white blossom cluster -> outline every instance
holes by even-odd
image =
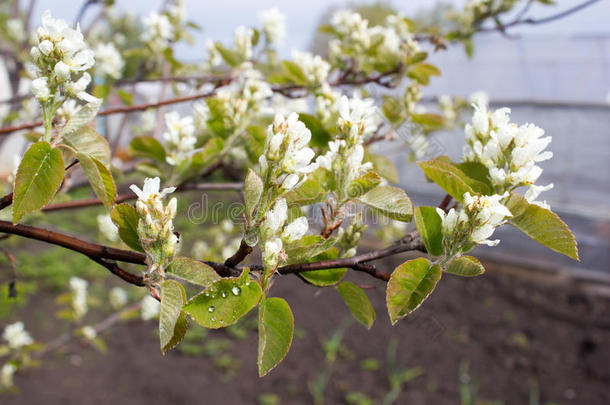
[[[120,53],[112,42],[107,43],[101,43],[96,46],[95,51],[95,57],[97,61],[96,70],[105,75],[113,79],[120,79],[124,68],[125,62]]]
[[[85,280],[78,277],[72,276],[69,281],[69,285],[72,296],[72,308],[75,320],[80,320],[87,313],[88,309],[87,298],[87,294],[88,282]]]
[[[31,89],[35,97],[43,104],[49,102],[54,104],[55,110],[61,105],[66,97],[76,97],[86,102],[98,102],[99,100],[86,92],[87,87],[91,81],[91,77],[86,71],[94,65],[94,52],[87,47],[79,26],[75,29],[70,28],[63,20],[53,18],[49,10],[43,13],[42,24],[37,30],[34,36],[34,45],[30,52],[34,65],[33,73],[37,76],[31,83]]]
[[[160,303],[156,299],[149,295],[147,295],[142,299],[141,304],[141,316],[142,320],[150,320],[155,318],[159,316],[160,308]]]
[[[271,209],[266,212],[260,227],[260,234],[262,242],[262,260],[266,267],[273,269],[277,267],[280,262],[286,258],[284,251],[284,245],[293,243],[301,239],[307,233],[309,226],[307,218],[304,216],[297,218],[285,226],[288,216],[287,217],[288,210],[286,200],[282,198],[276,201]]]
[[[311,162],[314,157],[315,153],[308,145],[311,138],[311,132],[298,118],[298,114],[293,112],[287,118],[280,114],[276,115],[272,124],[268,127],[264,154],[260,156],[259,161],[263,178],[267,178],[272,183],[287,191],[294,188],[307,179],[307,175],[318,168],[318,164]]]
[[[490,112],[483,98],[480,103],[474,105],[475,110],[472,119],[472,124],[467,124],[465,128],[467,143],[464,150],[464,160],[469,161],[479,162],[489,169],[490,178],[497,192],[511,191],[520,186],[531,186],[525,196],[530,203],[535,203],[548,208],[547,202],[539,202],[535,201],[541,192],[550,189],[554,185],[540,186],[535,185],[543,170],[536,164],[549,159],[554,155],[549,151],[544,151],[553,138],[549,136],[544,137],[544,130],[532,124],[526,124],[519,126],[511,122],[509,117],[510,109],[503,108]]]
[[[162,51],[168,48],[170,43],[174,37],[174,27],[166,14],[160,14],[153,10],[148,16],[144,16],[141,21],[144,29],[140,39],[144,42],[153,50],[158,51]]]
[[[297,64],[303,71],[309,84],[319,86],[327,83],[330,70],[330,64],[319,55],[313,55],[312,53],[295,50],[293,50],[291,54],[293,62]]]
[[[379,65],[395,65],[405,60],[405,58],[419,51],[419,46],[410,31],[408,23],[403,16],[394,14],[388,15],[384,25],[369,27],[369,22],[358,13],[350,10],[340,10],[335,12],[331,18],[331,26],[337,36],[329,42],[329,57],[333,64],[341,65],[347,56],[355,62],[357,70],[375,71]]]
[[[4,330],[2,337],[7,342],[9,349],[19,349],[26,346],[30,345],[34,342],[31,336],[25,329],[23,322],[19,321],[12,324],[7,325]]]
[[[168,195],[175,191],[175,187],[166,188],[160,191],[160,178],[146,178],[142,189],[135,185],[131,185],[130,189],[137,195],[136,210],[139,216],[138,229],[138,234],[141,245],[148,257],[150,267],[149,275],[155,276],[162,275],[165,267],[174,256],[177,250],[179,239],[174,233],[173,219],[177,210],[177,199],[173,196],[165,207],[162,200]]]
[[[120,309],[126,305],[128,301],[128,297],[127,292],[123,289],[119,287],[115,287],[110,290],[109,295],[109,301],[112,307],[116,310]]]
[[[98,228],[101,234],[108,240],[113,242],[117,242],[119,240],[118,229],[112,221],[110,214],[101,214],[97,216],[97,220]]]
[[[234,49],[239,58],[243,60],[248,60],[252,57],[253,49],[252,43],[254,36],[254,30],[251,28],[243,26],[238,26],[234,32]]]
[[[263,11],[259,14],[259,18],[262,24],[262,29],[269,44],[276,45],[282,44],[285,35],[286,29],[285,15],[276,8],[271,8]]]
[[[180,117],[178,112],[173,111],[165,114],[166,132],[162,135],[166,143],[166,149],[168,153],[166,160],[171,165],[178,165],[193,151],[197,140],[195,136],[195,127],[193,123],[193,117],[190,116]]]
[[[442,231],[444,244],[449,256],[459,253],[462,249],[467,248],[473,244],[484,244],[490,246],[496,246],[501,240],[492,240],[488,239],[493,235],[495,229],[506,222],[506,220],[512,216],[511,212],[502,204],[502,200],[508,196],[508,194],[487,196],[477,195],[473,196],[466,192],[463,197],[463,207],[459,210],[453,208],[446,213],[443,209],[437,208],[437,212],[442,220]]]
[[[14,383],[13,382],[13,377],[16,371],[17,371],[17,367],[12,363],[5,363],[0,370],[0,387],[9,388],[13,387]]]
[[[80,332],[85,339],[90,340],[94,340],[97,336],[97,330],[92,326],[88,325],[83,327],[80,330]]]

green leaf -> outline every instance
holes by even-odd
[[[102,104],[98,102],[91,102],[93,103],[88,103],[80,107],[71,117],[67,124],[62,128],[61,132],[61,136],[71,134],[83,128],[93,120],[97,114]]]
[[[285,75],[295,84],[303,86],[307,84],[307,78],[300,66],[295,63],[291,61],[282,61],[282,67]]]
[[[178,257],[171,261],[166,270],[166,272],[171,275],[200,286],[207,287],[220,278],[220,276],[209,265],[187,257]]]
[[[436,159],[422,162],[418,162],[418,164],[422,169],[427,177],[429,178],[459,202],[463,202],[463,195],[467,192],[474,195],[474,190],[466,183],[465,179],[466,175],[453,165]]]
[[[181,341],[186,331],[181,322],[178,321],[182,313],[182,308],[186,301],[186,293],[181,284],[174,280],[166,280],[161,287],[161,296],[159,326],[160,346],[163,353],[170,349]],[[177,331],[176,327],[179,323],[181,324]],[[178,331],[178,336],[175,335]]]
[[[397,124],[403,121],[404,117],[403,118],[404,106],[395,98],[384,94],[383,99],[384,101],[382,107],[382,111],[389,122],[393,124]]]
[[[300,273],[301,276],[310,283],[319,287],[326,287],[334,285],[340,282],[347,272],[347,268],[332,268],[321,270],[305,271]],[[333,247],[311,258],[308,262],[317,262],[327,260],[333,260],[338,258],[339,250],[335,247]]]
[[[458,256],[449,261],[450,262],[446,265],[445,272],[465,277],[471,277],[480,275],[484,273],[485,269],[477,259],[471,256]]]
[[[337,242],[337,238],[333,237],[326,239],[319,235],[307,235],[297,242],[298,244],[285,247],[287,258],[286,264],[289,264],[306,261],[315,256],[331,248]]]
[[[510,223],[534,240],[551,249],[579,261],[579,259],[577,243],[573,234],[565,223],[556,214],[549,210],[534,204],[528,204],[522,211],[520,215],[514,216],[510,221]]]
[[[166,162],[166,151],[163,145],[156,139],[151,136],[140,136],[132,139],[129,145],[128,153],[133,157],[149,158],[164,163]]]
[[[378,174],[383,178],[392,183],[398,183],[399,179],[398,171],[394,163],[390,159],[385,156],[377,154],[371,154],[365,153],[365,161],[370,161],[373,165],[374,170]]]
[[[381,183],[381,178],[376,172],[370,171],[355,179],[348,185],[347,194],[349,198],[356,198],[362,196],[376,187]]]
[[[232,67],[236,67],[240,64],[240,59],[237,54],[233,51],[223,46],[220,42],[216,42],[215,44],[216,48],[225,62],[230,66]]]
[[[430,81],[430,76],[440,76],[441,74],[440,70],[435,66],[428,63],[417,63],[419,64],[412,65],[408,71],[407,74],[408,77],[424,85],[428,85]]]
[[[372,326],[376,317],[375,312],[367,296],[361,288],[350,282],[342,282],[336,287],[355,319],[370,329]]]
[[[491,195],[494,193],[493,186],[490,180],[489,175],[489,169],[480,162],[464,162],[457,164],[453,164],[467,176],[471,179],[475,180],[487,186],[487,189],[479,188],[477,190],[477,186],[482,187],[475,183],[471,185],[474,190],[486,195]]]
[[[224,140],[218,137],[214,137],[208,141],[202,150],[195,153],[188,159],[187,159],[180,164],[177,170],[179,174],[177,179],[172,183],[177,184],[183,183],[189,180],[194,180],[201,175],[202,172],[218,159],[224,147]]]
[[[110,168],[111,154],[110,146],[105,138],[100,134],[94,130],[86,126],[76,131],[62,135],[61,143],[62,142],[76,151],[87,154],[103,163],[108,168]]]
[[[323,201],[327,194],[327,192],[315,179],[308,179],[297,188],[285,194],[284,197],[289,207],[298,207],[310,205]]]
[[[252,163],[258,163],[258,159],[264,152],[264,148],[266,137],[266,132],[264,128],[260,126],[256,125],[251,125],[247,127],[245,136],[244,137],[244,144],[249,158]]]
[[[113,222],[118,229],[119,236],[124,243],[135,250],[143,252],[138,235],[137,230],[139,219],[135,207],[127,203],[123,203],[115,206],[111,212],[111,218]]]
[[[441,226],[442,220],[434,207],[421,206],[415,208],[415,223],[418,231],[423,241],[427,251],[432,256],[441,256],[444,252],[442,230]]]
[[[407,194],[401,189],[396,187],[384,185],[385,186],[378,186],[359,198],[359,201],[377,211],[391,218],[399,221],[408,222],[410,221],[413,213],[413,206]]]
[[[116,188],[114,180],[110,171],[103,163],[93,157],[83,153],[77,153],[76,157],[78,160],[94,192],[107,208],[110,208],[114,202],[116,194]]]
[[[260,201],[264,186],[262,181],[260,177],[251,169],[249,169],[245,179],[245,199],[246,211],[248,218],[251,218]]]
[[[259,327],[258,366],[259,376],[262,377],[267,374],[283,360],[290,348],[292,341],[294,329],[294,318],[288,303],[282,298],[275,297],[267,299],[262,298],[259,309]]]
[[[429,261],[423,257],[418,259],[410,260],[397,267],[392,274],[387,286],[386,295],[386,300],[390,319],[393,324],[416,309],[431,293],[441,277],[441,267],[437,264],[431,266]]]
[[[31,145],[25,153],[19,166],[15,177],[13,205],[13,222],[18,223],[26,214],[44,207],[52,198],[59,188],[64,176],[64,163],[62,155],[59,149],[51,147],[49,143],[43,141]]]
[[[249,270],[245,269],[240,277],[234,278],[223,278],[216,281],[203,291],[190,299],[184,307],[184,311],[188,313],[198,324],[207,328],[216,329],[226,327],[236,322],[243,316],[249,312],[259,301],[262,293],[260,285],[254,281],[250,281],[249,274]]]
[[[133,95],[129,92],[125,90],[121,89],[117,89],[117,94],[120,99],[124,104],[129,106],[133,105]]]
[[[444,124],[444,120],[440,115],[431,113],[424,113],[420,114],[411,114],[410,116],[412,122],[421,126],[428,130],[434,130],[442,128]]]
[[[310,142],[310,145],[322,148],[328,146],[328,142],[332,141],[333,137],[324,127],[317,117],[307,114],[303,113],[299,113],[299,120],[302,121],[312,134]]]

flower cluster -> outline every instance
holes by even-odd
[[[260,156],[259,161],[263,178],[269,179],[270,182],[285,190],[291,190],[306,179],[307,175],[318,168],[318,164],[311,162],[316,153],[308,145],[311,138],[311,132],[298,118],[298,114],[293,112],[287,117],[277,113],[273,122],[268,128],[264,154]]]
[[[88,282],[85,280],[78,277],[71,277],[69,281],[70,290],[72,295],[72,308],[75,320],[79,320],[86,314],[88,310],[87,297],[87,292]]]
[[[149,271],[148,276],[153,277],[155,282],[157,277],[162,278],[164,274],[164,269],[173,258],[177,250],[179,239],[174,232],[173,220],[176,214],[177,206],[177,200],[174,196],[165,207],[162,200],[176,189],[174,187],[166,188],[160,191],[160,178],[146,178],[142,191],[137,185],[131,185],[130,189],[137,195],[136,210],[139,216],[138,229],[138,234],[141,245],[148,257],[149,265]]]
[[[382,71],[394,67],[419,51],[419,46],[410,31],[407,20],[400,15],[388,15],[384,25],[369,27],[369,22],[358,13],[348,10],[339,10],[332,15],[331,25],[336,37],[329,42],[329,56],[333,65],[344,66],[348,59],[354,64],[351,68],[369,73],[375,71]]]
[[[154,11],[147,16],[142,17],[142,22],[144,29],[141,35],[141,40],[147,44],[152,50],[159,51],[165,50],[169,45],[174,36],[174,28],[169,18],[166,14],[160,14]]]
[[[147,295],[142,299],[141,304],[141,316],[142,320],[150,320],[155,318],[159,315],[160,309],[160,303],[156,299],[149,295]]]
[[[238,26],[234,32],[234,48],[237,55],[243,60],[249,60],[252,56],[252,44],[254,36],[254,29],[243,26]]]
[[[19,349],[26,346],[30,345],[34,342],[32,338],[29,333],[25,330],[23,322],[15,322],[15,323],[7,325],[4,330],[2,337],[7,343],[10,349]]]
[[[32,47],[30,52],[34,65],[34,73],[37,77],[32,82],[31,88],[34,95],[43,105],[48,104],[53,106],[53,113],[62,104],[66,97],[76,97],[86,102],[97,102],[98,99],[88,94],[85,90],[91,81],[91,76],[85,72],[94,65],[94,54],[85,43],[79,26],[75,29],[70,28],[63,20],[57,20],[52,17],[50,11],[43,12],[42,25],[38,28],[34,37],[35,46]]]
[[[163,135],[167,148],[168,154],[166,158],[167,162],[171,165],[178,165],[187,157],[189,153],[193,151],[197,140],[195,136],[195,127],[193,123],[193,117],[189,116],[181,118],[177,112],[173,111],[165,114],[166,131]]]
[[[267,268],[273,269],[277,267],[280,262],[286,258],[284,251],[284,245],[293,243],[301,239],[307,233],[309,226],[307,218],[304,216],[297,218],[285,226],[288,216],[288,210],[286,200],[282,198],[275,201],[273,207],[266,212],[259,231],[262,243],[262,256],[263,262]]]
[[[123,289],[119,287],[116,287],[110,290],[109,297],[109,301],[112,307],[116,310],[120,309],[126,305],[128,301],[128,297],[127,292]]]
[[[293,50],[291,55],[293,60],[303,71],[310,85],[318,86],[327,83],[330,70],[330,64],[319,55],[314,55],[308,52],[304,52],[296,50]]]
[[[549,136],[544,137],[544,130],[532,124],[527,124],[519,126],[511,122],[509,117],[510,109],[502,108],[492,112],[488,111],[486,103],[481,102],[474,105],[475,110],[472,119],[472,124],[467,124],[465,128],[467,143],[464,150],[464,160],[479,162],[489,169],[489,175],[497,193],[509,191],[521,186],[531,186],[526,195],[528,201],[548,207],[544,202],[540,203],[535,200],[541,192],[553,188],[552,184],[545,186],[538,186],[534,185],[543,171],[536,163],[550,159],[554,155],[549,151],[544,151],[553,138]]]
[[[267,43],[277,45],[282,44],[286,30],[285,15],[276,8],[272,8],[267,10],[262,11],[259,15],[262,25],[262,29],[265,35]]]
[[[487,196],[477,195],[472,196],[466,192],[463,197],[463,207],[459,211],[453,208],[448,213],[437,207],[437,212],[442,220],[443,243],[448,257],[469,249],[472,245],[483,244],[490,246],[496,246],[500,241],[488,239],[493,235],[495,229],[506,222],[507,218],[512,216],[511,212],[501,202],[509,194]]]
[[[92,326],[86,325],[88,326],[81,327],[80,332],[85,339],[91,341],[97,338],[97,330]]]
[[[110,43],[99,43],[95,49],[95,57],[97,61],[96,70],[104,75],[114,79],[121,79],[122,74],[125,63],[121,55],[113,43],[109,42]]]

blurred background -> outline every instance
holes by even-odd
[[[480,89],[488,93],[493,107],[510,106],[513,122],[534,122],[552,136],[553,159],[540,165],[545,169],[539,184],[555,184],[543,197],[572,229],[579,244],[581,262],[575,262],[535,244],[507,226],[496,233],[503,242],[495,249],[479,247],[473,254],[482,258],[489,274],[471,281],[447,277],[416,315],[391,329],[385,314],[383,285],[364,278],[352,278],[367,289],[379,318],[370,332],[347,320],[349,315],[335,294],[302,286],[298,280],[281,279],[276,293],[287,298],[295,312],[297,336],[286,361],[262,381],[255,376],[256,324],[253,317],[229,332],[195,332],[182,348],[163,357],[157,352],[154,323],[121,324],[109,333],[106,355],[86,348],[71,349],[42,363],[41,367],[17,378],[18,394],[0,398],[1,403],[131,403],[174,403],[223,401],[228,404],[379,404],[610,404],[610,169],[610,1],[603,0],[568,17],[544,24],[514,27],[507,35],[488,33],[475,36],[473,58],[468,58],[460,45],[433,55],[430,61],[442,69],[442,76],[433,80],[423,97],[433,103],[442,94],[465,97]],[[184,0],[189,19],[204,28],[195,34],[195,46],[180,45],[176,57],[192,62],[205,59],[204,39],[230,41],[237,25],[257,25],[259,11],[277,6],[287,16],[287,34],[278,56],[288,58],[292,49],[306,49],[323,54],[326,50],[315,30],[335,9],[350,6],[373,18],[380,9],[393,8],[411,18],[434,19],[449,5],[463,5],[463,1],[436,2],[428,0],[350,3],[320,0],[302,2],[238,1],[215,2]],[[406,159],[404,151],[380,144],[376,152],[390,157],[399,167],[400,183],[416,204],[438,204],[444,193],[424,179],[419,168]],[[461,129],[434,134],[432,153],[460,157],[464,138]],[[34,21],[49,7],[56,16],[73,22],[82,2],[73,0],[38,0]],[[34,276],[52,263],[65,266],[63,255],[42,253],[39,260],[24,256],[25,272]],[[27,305],[4,311],[3,317],[28,317],[43,336],[50,321]],[[159,7],[158,0],[117,1],[117,7],[139,16]],[[532,7],[530,15],[537,19],[580,4],[581,0],[560,0],[555,7]],[[53,304],[51,295],[43,293],[32,302],[41,307]],[[80,211],[78,219],[84,226],[95,217],[96,211]],[[10,168],[12,154],[3,150],[0,162]],[[53,218],[58,226],[75,218],[58,215]],[[43,282],[49,288],[62,288],[58,279]],[[90,265],[84,261],[70,262],[72,268]],[[389,268],[400,263],[393,259],[384,264]],[[90,11],[83,19],[84,24],[96,14]],[[0,88],[6,85],[0,68]],[[98,271],[81,270],[90,277]],[[190,232],[186,222],[180,231]],[[369,246],[376,246],[371,236]]]

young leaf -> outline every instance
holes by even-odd
[[[282,298],[275,297],[267,299],[262,298],[259,308],[259,330],[258,363],[259,376],[263,377],[281,362],[288,352],[292,341],[294,329],[294,318],[288,303]]]
[[[282,65],[284,73],[293,83],[299,85],[303,86],[307,84],[307,78],[300,66],[295,63],[291,61],[282,61]]]
[[[140,136],[132,139],[129,145],[128,151],[131,156],[136,157],[149,158],[160,162],[165,163],[166,159],[166,151],[163,145],[156,139],[151,136]]]
[[[573,234],[565,223],[556,214],[549,210],[534,204],[528,204],[520,215],[511,218],[510,223],[534,240],[551,249],[579,261],[579,259],[577,243]]]
[[[286,264],[290,264],[305,261],[331,248],[337,241],[337,237],[325,239],[319,235],[308,235],[304,237],[294,245],[290,246],[286,246],[287,262]]]
[[[179,335],[175,337],[176,328],[179,319],[182,313],[182,308],[186,300],[186,293],[181,284],[173,280],[166,280],[161,287],[161,299],[159,325],[160,347],[163,353],[175,346],[181,340],[186,330],[181,327],[178,330]],[[175,343],[172,345],[169,343]]]
[[[105,165],[95,158],[83,153],[77,153],[76,157],[78,160],[94,192],[107,208],[110,208],[114,202],[116,194],[116,187],[111,172]]]
[[[372,208],[391,218],[399,221],[408,222],[410,221],[413,213],[413,206],[407,194],[401,189],[396,187],[384,185],[385,186],[379,186],[373,189],[359,198],[359,201]]]
[[[441,270],[440,265],[436,264],[431,266],[428,260],[424,258],[417,258],[419,259],[410,260],[397,267],[392,274],[387,286],[386,295],[386,300],[391,323],[394,324],[399,320],[413,311],[428,297],[441,277]]]
[[[428,130],[432,130],[439,129],[443,127],[444,121],[440,115],[431,113],[424,113],[420,114],[411,114],[411,121],[416,124],[420,125]]]
[[[300,275],[310,283],[319,287],[326,287],[338,284],[346,273],[348,269],[344,268],[333,268],[331,269],[308,271],[301,272]],[[339,251],[335,246],[311,258],[308,262],[316,262],[326,260],[333,260],[338,258]]]
[[[284,199],[285,197],[288,207],[298,207],[310,205],[323,201],[327,193],[327,192],[315,179],[309,179],[297,188],[285,194]]]
[[[100,134],[94,130],[86,126],[76,131],[62,135],[61,143],[62,142],[76,151],[87,154],[101,162],[108,168],[110,168],[111,154],[110,146],[105,138]]]
[[[468,185],[464,179],[465,175],[457,168],[450,164],[436,159],[422,162],[418,162],[418,164],[422,169],[427,177],[433,181],[450,195],[461,203],[463,199],[463,195],[467,192],[474,195],[474,190]]]
[[[207,328],[216,329],[226,327],[234,323],[251,310],[259,301],[262,293],[260,285],[254,281],[250,281],[249,274],[249,270],[245,269],[240,277],[234,278],[223,278],[216,281],[203,291],[190,299],[184,307],[184,311],[188,313],[198,324]]]
[[[209,265],[187,257],[178,257],[171,261],[166,270],[169,274],[194,284],[207,287],[220,278],[220,277]]]
[[[382,177],[391,183],[397,183],[399,180],[398,170],[394,164],[390,159],[385,156],[377,154],[370,154],[366,153],[365,156],[365,161],[370,161],[373,165],[374,171]]]
[[[447,265],[444,272],[466,277],[471,277],[480,275],[484,273],[485,269],[477,259],[471,256],[460,256],[452,259]]]
[[[372,326],[376,317],[375,312],[367,296],[361,288],[350,282],[342,282],[336,287],[353,316],[357,320],[365,326],[370,329]]]
[[[361,196],[365,194],[376,187],[381,183],[381,179],[378,174],[372,171],[370,171],[353,180],[348,186],[347,195],[351,198],[356,198]]]
[[[127,203],[123,203],[115,206],[111,212],[111,218],[113,222],[118,229],[119,236],[124,243],[133,249],[142,252],[143,250],[140,244],[139,238],[137,230],[139,218],[135,208],[131,205]]]
[[[215,44],[216,48],[225,62],[230,66],[232,67],[236,67],[240,62],[238,55],[233,51],[223,46],[220,42],[216,42]]]
[[[428,253],[433,256],[441,256],[444,252],[444,248],[442,242],[443,239],[441,225],[442,221],[435,208],[433,207],[419,206],[421,207],[416,207],[414,217],[416,226]]]
[[[52,198],[60,187],[64,174],[64,163],[62,155],[59,149],[51,147],[49,143],[43,141],[31,145],[25,153],[19,166],[15,177],[13,205],[13,222],[18,223],[26,214],[44,207]]]
[[[61,131],[61,135],[64,136],[73,133],[89,124],[93,120],[97,114],[101,106],[101,102],[91,102],[93,103],[88,103],[80,107],[71,117],[67,124],[63,127]]]
[[[251,169],[249,169],[245,180],[245,199],[246,211],[248,218],[251,218],[253,214],[255,209],[259,203],[263,190],[263,183],[260,177]]]

